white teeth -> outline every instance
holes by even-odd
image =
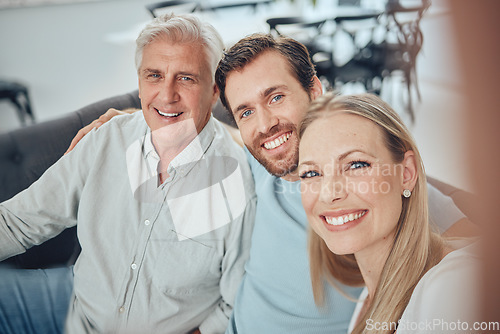
[[[264,147],[269,150],[277,147],[282,145],[283,144],[290,138],[291,134],[291,132],[289,132],[285,134],[275,139],[275,140],[264,143]]]
[[[352,214],[353,213],[344,216],[334,217],[329,217],[325,216],[326,221],[328,224],[337,226],[342,225],[346,223],[360,218],[365,215],[366,211],[364,211],[360,213]]]
[[[164,113],[158,110],[157,111],[161,116],[170,117],[176,117],[180,115],[182,113]]]

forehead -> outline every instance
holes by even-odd
[[[267,50],[257,56],[239,70],[229,74],[229,78],[233,74],[238,73],[243,76],[247,76],[252,73],[264,73],[269,74],[260,78],[264,79],[272,77],[271,74],[275,75],[275,79],[285,78],[288,79],[292,79],[298,82],[298,81],[293,74],[291,67],[288,61],[285,56],[281,55],[278,51],[272,50]]]
[[[341,155],[350,150],[361,150],[370,152],[374,152],[388,151],[384,139],[384,135],[382,129],[372,121],[361,116],[342,112],[336,112],[330,116],[322,117],[313,121],[305,131],[300,143],[300,151],[301,159],[313,157],[317,160],[323,158],[331,160],[332,156],[336,156]],[[325,156],[325,152],[331,153]]]
[[[162,36],[160,36],[145,46],[143,50],[143,63],[150,62],[163,62],[176,64],[177,63],[182,63],[186,66],[209,67],[209,64],[205,49],[201,43],[191,42],[177,42]]]
[[[233,71],[228,75],[226,82],[226,95],[229,101],[239,98],[245,91],[250,95],[253,93],[260,92],[272,86],[285,85],[291,87],[301,87],[299,82],[294,75],[287,59],[276,51],[269,50],[262,53],[239,70]],[[238,88],[244,85],[251,85],[252,89],[243,91]]]

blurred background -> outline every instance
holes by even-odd
[[[288,34],[308,44],[326,87],[331,86],[346,92],[372,91],[378,93],[398,111],[407,122],[417,140],[429,175],[453,185],[476,193],[482,205],[478,209],[478,221],[485,229],[483,281],[481,285],[484,302],[484,320],[498,320],[500,309],[499,289],[500,269],[498,263],[500,227],[496,213],[498,204],[496,189],[500,184],[496,167],[500,164],[497,146],[500,139],[496,82],[500,76],[498,63],[499,45],[498,41],[500,2],[495,0],[432,0],[431,4],[424,0],[258,0],[255,6],[232,6],[255,1],[235,0],[200,0],[196,14],[210,22],[218,29],[228,46],[251,32],[267,32]],[[134,60],[135,37],[153,15],[146,7],[157,2],[146,0],[0,0],[0,135],[33,123],[30,117],[19,117],[16,105],[10,99],[9,92],[26,90],[36,123],[56,119],[96,101],[138,89]],[[175,12],[191,11],[193,7],[177,6]],[[27,100],[22,96],[18,102],[25,105]]]
[[[138,87],[134,61],[135,39],[141,28],[153,17],[146,7],[156,1],[137,0],[0,0],[0,80],[22,84],[27,88],[33,113],[37,123],[52,119],[104,98],[132,91]],[[467,138],[467,127],[464,121],[463,81],[456,53],[456,35],[451,27],[449,2],[443,0],[433,0],[429,8],[423,13],[418,26],[423,36],[423,42],[416,57],[416,71],[411,84],[413,122],[408,109],[408,88],[403,71],[393,71],[381,90],[380,78],[368,83],[368,88],[378,92],[401,113],[411,128],[420,146],[429,175],[467,190],[473,190],[473,186],[468,178],[463,148]],[[346,92],[364,91],[367,85],[362,82],[368,76],[376,77],[377,73],[365,73],[358,65],[374,55],[379,49],[362,48],[369,43],[379,43],[389,39],[392,44],[398,43],[397,35],[386,36],[387,29],[398,29],[387,15],[376,15],[366,19],[352,20],[353,16],[382,13],[386,8],[387,0],[285,0],[265,1],[255,6],[228,7],[223,5],[249,2],[244,0],[200,1],[202,7],[196,14],[213,24],[220,32],[228,46],[248,34],[255,32],[270,32],[291,35],[304,42],[314,41],[317,53],[318,68],[327,73],[334,65],[337,72],[331,73],[330,78],[359,70],[359,81],[346,85],[338,83],[337,87]],[[0,99],[0,133],[22,126],[14,105],[8,98]],[[273,31],[266,19],[292,17],[299,19],[295,25],[277,25]],[[420,13],[402,13],[401,24],[414,22]],[[426,2],[407,0],[398,4],[406,8],[420,7]],[[188,5],[168,8],[180,12],[191,11]],[[363,58],[356,63],[346,64],[355,56]],[[421,98],[419,101],[415,84],[417,81]],[[324,85],[334,85],[326,79]],[[344,16],[346,21],[334,20]]]

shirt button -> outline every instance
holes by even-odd
[[[122,313],[126,310],[125,309],[123,306],[119,308],[119,312]]]
[[[150,221],[149,220],[145,220],[144,223],[147,227],[148,226],[150,225]]]
[[[132,263],[131,266],[131,267],[133,270],[137,269],[137,264],[136,263]]]

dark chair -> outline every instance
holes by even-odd
[[[293,25],[301,29],[308,29],[313,28],[313,38],[319,35],[321,28],[325,22],[325,19],[310,21],[308,21],[300,17],[273,17],[275,18],[270,18],[265,21],[269,25],[270,33],[282,36],[283,34],[277,29],[281,26],[289,26]]]
[[[385,33],[381,41],[376,42],[372,41],[362,50],[360,60],[377,69],[378,75],[385,81],[390,81],[395,72],[402,72],[406,90],[406,109],[413,123],[415,117],[413,107],[412,88],[414,88],[418,98],[420,99],[416,68],[417,57],[423,45],[423,36],[420,26],[420,22],[425,12],[430,6],[430,0],[422,0],[420,6],[404,7],[399,2],[390,0],[387,4],[385,12],[382,20],[385,27]],[[399,14],[406,15],[410,14],[413,18],[409,20],[407,19],[403,21],[399,18]]]
[[[216,11],[225,9],[229,9],[241,7],[252,7],[255,12],[259,5],[268,4],[274,2],[274,0],[259,0],[240,2],[227,2],[219,4],[212,4],[201,1],[179,0],[171,0],[169,1],[164,1],[151,4],[146,6],[146,7],[153,17],[157,17],[157,12],[162,11],[166,11],[166,9],[177,12],[193,12],[212,11]]]
[[[5,133],[0,135],[0,202],[7,200],[33,183],[54,163],[64,154],[72,139],[80,129],[97,118],[110,108],[122,109],[129,108],[141,108],[137,90],[133,92],[117,96],[103,100],[68,114],[58,119],[37,124]],[[33,247],[25,253],[11,258],[5,261],[21,268],[43,268],[71,264],[75,261],[80,249],[76,236],[76,228],[69,228],[56,237],[38,246]]]
[[[230,9],[240,7],[252,7],[254,12],[256,11],[258,6],[262,5],[266,5],[271,3],[275,1],[273,0],[257,0],[255,1],[235,2],[231,3],[213,4],[209,4],[201,3],[197,10],[204,11],[215,11],[225,9]]]
[[[351,59],[345,64],[339,65],[335,62],[334,55],[335,51],[331,45],[332,40],[336,33],[343,30],[343,22],[348,21],[354,22],[364,21],[369,19],[376,20],[380,13],[378,12],[359,10],[357,14],[338,16],[329,20],[336,22],[336,28],[333,34],[328,32],[323,32],[323,27],[328,20],[324,19],[320,20],[309,21],[299,17],[285,17],[271,18],[266,21],[270,28],[271,34],[283,35],[280,29],[285,26],[295,26],[299,32],[295,34],[300,37],[292,36],[304,44],[307,48],[315,65],[318,77],[327,84],[327,88],[334,88],[338,89],[344,84],[356,82],[363,84],[367,91],[379,93],[378,89],[373,87],[373,80],[377,74],[371,66],[365,62],[359,61],[355,57]],[[355,33],[346,31],[351,38],[351,42],[355,47]],[[329,41],[326,46],[322,43],[325,39]]]
[[[362,32],[368,31],[373,36],[373,32],[378,25],[378,19],[381,13],[377,11],[361,9],[350,14],[336,16],[330,19],[336,23],[336,28],[333,34],[332,39],[336,34],[343,33],[349,36],[354,55],[346,63],[339,65],[334,62],[335,47],[331,49],[331,63],[330,72],[326,74],[333,87],[338,87],[343,84],[350,83],[361,83],[364,87],[366,91],[379,95],[381,90],[381,86],[378,73],[374,67],[359,59],[362,52],[362,46],[358,45],[357,40],[357,36]],[[355,26],[349,30],[346,25]]]
[[[147,10],[150,12],[153,17],[157,17],[157,12],[162,11],[168,8],[173,11],[182,9],[183,12],[194,12],[198,8],[199,4],[197,1],[181,0],[168,0],[170,1],[165,1],[153,3],[146,6]]]
[[[325,22],[324,19],[310,21],[299,17],[274,17],[266,20],[266,22],[269,26],[270,35],[281,36],[289,35],[289,33],[283,33],[281,29],[285,28],[289,30],[292,29],[296,32],[290,35],[305,45],[312,57],[313,56],[322,51],[317,42],[317,37],[320,36],[321,29]]]
[[[25,119],[29,118],[33,124],[35,119],[32,109],[27,87],[21,84],[15,82],[0,80],[0,99],[8,99],[16,108],[17,113],[20,121],[23,126],[27,124]]]

